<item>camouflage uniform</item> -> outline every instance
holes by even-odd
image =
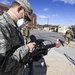
[[[21,31],[23,36],[26,43],[27,44],[28,43],[28,39],[30,34],[28,26],[24,26],[22,29],[22,31]]]
[[[67,43],[69,44],[73,36],[73,32],[71,28],[70,29],[66,31],[65,40],[65,42],[69,42]]]
[[[8,59],[6,58],[7,61],[5,70],[4,70],[2,74],[2,69],[4,69],[4,67],[1,68],[1,65],[0,68],[0,75],[23,75],[24,67],[24,65],[20,63],[20,60],[22,60],[24,56],[28,53],[28,47],[24,44],[24,40],[20,31],[16,25],[14,23],[10,16],[5,12],[4,13],[4,14],[0,16],[0,64],[2,60],[1,61],[2,57],[6,57],[6,53],[10,51],[12,54],[11,56],[10,53]],[[8,73],[4,73],[4,71],[6,72]]]

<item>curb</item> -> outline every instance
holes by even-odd
[[[75,75],[75,67],[74,67],[68,62],[67,61],[67,60],[63,55],[58,52],[54,50],[50,50],[52,51],[47,55],[45,56],[37,62],[34,62],[34,67],[33,65],[34,71],[34,75]]]
[[[71,44],[64,44],[64,46],[68,46],[72,48],[75,48],[75,46]]]

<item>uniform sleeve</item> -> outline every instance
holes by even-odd
[[[74,36],[73,30],[72,32],[72,36]]]
[[[4,26],[5,27],[1,26],[0,27],[0,54],[3,56],[5,56],[6,52],[10,50],[14,50],[13,49],[11,46],[12,42],[11,44],[11,38],[7,28]],[[28,47],[26,45],[22,45],[24,46],[21,46],[15,49],[15,50],[11,57],[16,60],[18,61],[22,60],[23,56],[24,58],[25,56],[28,52]]]
[[[0,32],[0,54],[3,56],[5,56],[6,50],[6,42],[7,42],[4,38],[1,31]]]
[[[8,51],[11,47],[10,46],[10,42],[7,42],[10,40],[9,38],[9,34],[8,34],[6,30],[5,32],[5,27],[1,27],[1,24],[0,27],[0,54],[3,56],[5,56],[7,50]],[[7,39],[8,39],[9,40],[7,40]]]
[[[22,46],[18,48],[17,49],[14,53],[13,52],[12,58],[18,61],[18,62],[24,58],[22,57],[26,57],[25,56],[28,52],[28,47],[25,45]]]

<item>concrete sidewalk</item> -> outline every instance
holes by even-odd
[[[49,50],[51,51],[47,54],[49,55],[44,56],[44,58],[43,58],[37,62],[32,63],[34,64],[33,68],[34,72],[34,75],[75,75],[75,66],[70,63],[66,58],[66,57],[61,54],[58,52],[54,50]]]
[[[75,42],[73,41],[71,41],[70,44],[64,44],[64,46],[68,46],[72,48],[75,48]]]

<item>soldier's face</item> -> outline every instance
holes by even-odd
[[[18,6],[17,11],[17,15],[18,19],[24,18],[25,14],[24,12],[25,12],[23,7],[22,6]]]
[[[17,22],[18,27],[23,26],[21,25],[25,25],[25,16],[26,14],[24,8],[20,8],[22,9],[19,11],[19,18]]]

